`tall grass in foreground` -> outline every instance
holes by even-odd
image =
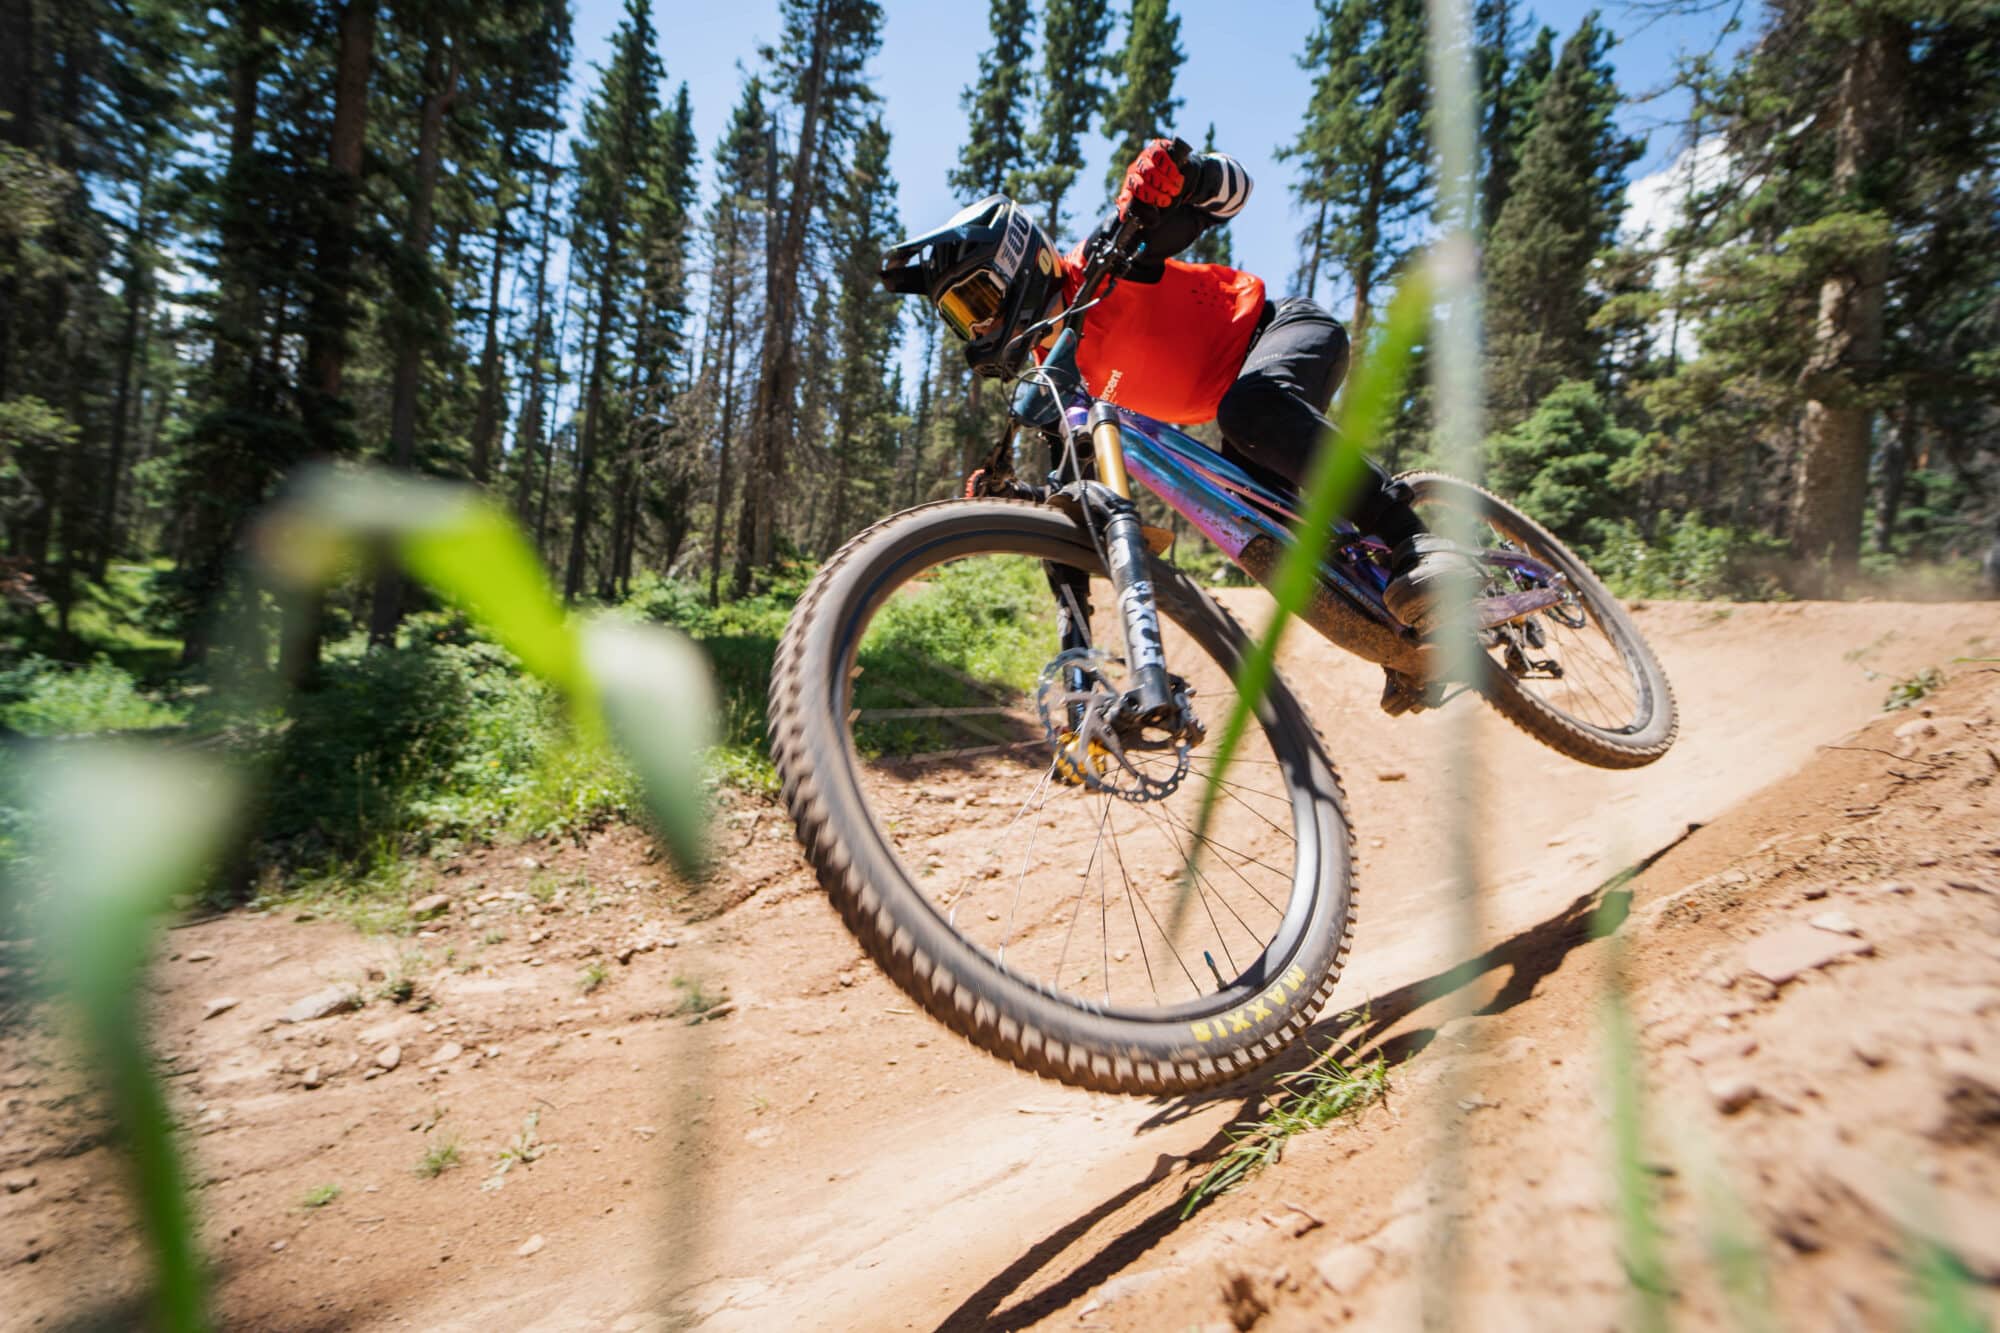
[[[154,1319],[164,1329],[207,1327],[206,1277],[169,1110],[146,1039],[140,982],[158,925],[176,899],[192,895],[228,853],[249,783],[219,760],[127,743],[76,743],[29,755],[20,776],[32,799],[27,856],[13,863],[5,889],[10,896],[41,899],[37,938],[80,1026],[133,1170],[140,1224],[154,1255]],[[261,522],[253,539],[253,567],[282,597],[308,597],[358,554],[393,561],[469,618],[563,697],[578,733],[614,744],[639,780],[647,811],[676,863],[691,873],[702,866],[704,807],[699,795],[700,764],[714,710],[708,674],[694,649],[670,630],[604,618],[573,625],[556,600],[537,557],[503,509],[471,489],[371,471],[309,473]],[[277,685],[265,675],[225,682],[253,704],[270,701]]]

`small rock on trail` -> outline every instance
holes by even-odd
[[[401,1050],[399,1045],[391,1044],[378,1052],[375,1057],[375,1064],[384,1071],[391,1071],[399,1066],[401,1058]]]
[[[1747,1106],[1761,1094],[1758,1086],[1750,1079],[1740,1076],[1726,1076],[1709,1081],[1708,1088],[1711,1099],[1718,1110],[1727,1115],[1733,1115]]]
[[[412,903],[409,909],[409,914],[412,919],[421,921],[435,918],[444,914],[450,909],[451,901],[447,895],[439,893],[427,896]]]
[[[519,1257],[528,1258],[539,1252],[546,1244],[545,1237],[539,1233],[532,1236],[518,1247],[516,1252]]]
[[[336,985],[311,994],[297,1001],[280,1016],[280,1022],[297,1023],[312,1021],[361,1008],[361,996],[349,986]]]
[[[457,1042],[447,1042],[422,1062],[427,1067],[435,1067],[447,1064],[463,1054],[463,1046]]]
[[[1848,936],[1802,924],[1791,924],[1757,937],[1745,947],[1744,958],[1749,970],[1774,985],[1783,985],[1804,973],[1824,966],[1846,955],[1872,952],[1872,946]]]
[[[237,997],[227,996],[211,999],[206,1003],[202,1017],[204,1021],[211,1019],[236,1007],[240,1002]]]

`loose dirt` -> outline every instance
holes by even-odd
[[[1399,1326],[1451,1298],[1484,1327],[1633,1323],[1620,1255],[1603,1040],[1608,979],[1617,965],[1646,1059],[1643,1155],[1678,1320],[1722,1323],[1730,1296],[1701,1247],[1725,1217],[1760,1241],[1774,1304],[1790,1327],[1893,1327],[1909,1309],[1908,1235],[1941,1234],[1981,1280],[1971,1297],[1992,1312],[2000,1261],[2000,672],[1952,658],[1995,654],[2000,624],[1992,606],[1656,604],[1638,614],[1679,693],[1684,735],[1666,760],[1631,774],[1578,767],[1493,720],[1480,726],[1479,949],[1454,948],[1444,838],[1454,776],[1434,756],[1450,714],[1389,720],[1374,707],[1380,674],[1300,633],[1284,662],[1346,779],[1362,860],[1355,957],[1310,1046],[1344,1039],[1394,1060],[1387,1102],[1291,1144],[1279,1165],[1182,1223],[1184,1190],[1275,1090],[1274,1071],[1198,1097],[1150,1101],[1081,1094],[1018,1074],[952,1039],[878,976],[824,905],[774,804],[737,799],[717,823],[721,873],[700,887],[678,883],[631,829],[570,846],[496,847],[433,863],[416,898],[442,893],[447,905],[408,937],[365,935],[343,920],[237,912],[165,933],[152,975],[156,1043],[184,1125],[222,1317],[236,1327],[605,1328],[1081,1328]],[[53,1016],[36,1010],[0,1037],[0,1253],[9,1328],[134,1316],[145,1270],[114,1157]],[[1889,683],[1935,665],[1951,678],[1919,711],[1879,712]],[[280,1021],[303,997],[338,986],[365,1003],[321,1019]],[[1446,972],[1462,983],[1456,1001],[1430,998]],[[1228,595],[1252,619],[1261,594]],[[1453,1002],[1478,1012],[1439,1027]]]

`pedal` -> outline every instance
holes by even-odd
[[[1380,704],[1382,711],[1391,716],[1399,716],[1412,711],[1420,711],[1425,706],[1424,689],[1421,683],[1401,672],[1391,669],[1385,669],[1385,682]]]

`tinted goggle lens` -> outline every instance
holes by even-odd
[[[961,339],[969,341],[986,331],[985,326],[1000,316],[1004,305],[1005,291],[995,274],[989,270],[980,270],[961,279],[944,292],[936,301],[937,308],[949,327]]]

